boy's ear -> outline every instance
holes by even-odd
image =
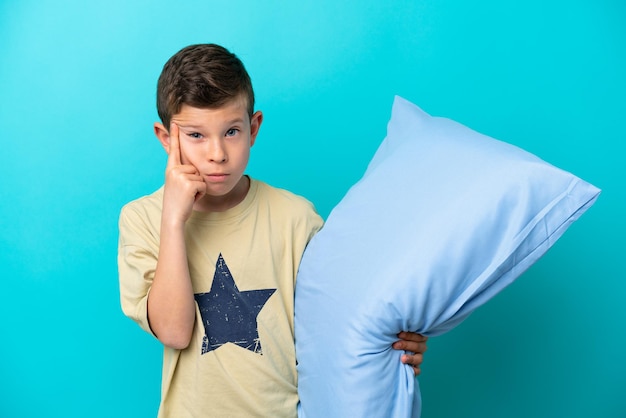
[[[169,153],[169,149],[170,141],[169,132],[162,123],[156,122],[154,125],[154,131],[156,136],[163,147],[167,153]]]
[[[263,121],[263,115],[261,111],[257,111],[252,115],[251,119],[250,130],[250,139],[251,141],[250,146],[254,145],[257,136],[261,125]]]

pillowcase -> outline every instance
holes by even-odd
[[[396,96],[387,134],[360,181],[354,185],[330,214],[324,227],[310,242],[303,256],[296,282],[295,327],[300,417],[419,417],[421,403],[418,385],[411,368],[400,363],[401,352],[390,348],[399,331],[408,330],[431,336],[449,331],[518,277],[545,253],[575,220],[595,202],[599,189],[519,148],[478,133],[452,120],[430,116],[406,100]]]

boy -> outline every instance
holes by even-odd
[[[301,257],[309,240],[322,226],[322,219],[305,199],[248,177],[244,173],[264,115],[254,109],[254,95],[249,76],[240,60],[224,48],[211,44],[186,46],[164,65],[157,87],[157,107],[161,122],[154,125],[155,134],[168,154],[164,186],[154,193],[127,204],[120,214],[119,266],[121,301],[123,312],[164,344],[162,395],[159,413],[161,417],[235,416],[294,417],[298,400],[293,325],[294,282]],[[394,348],[418,353],[402,357],[418,374],[426,339],[413,333],[402,333]]]

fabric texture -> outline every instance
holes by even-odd
[[[322,220],[309,202],[284,190],[274,188],[252,179],[250,189],[243,202],[228,211],[216,213],[194,212],[186,225],[186,241],[191,279],[197,303],[196,324],[189,347],[184,350],[164,349],[160,417],[201,417],[252,416],[295,417],[297,400],[293,319],[294,280],[305,245],[322,224]],[[120,216],[119,271],[122,310],[145,330],[151,333],[147,318],[147,297],[155,272],[159,246],[159,235],[163,193],[162,188],[153,194],[130,203],[123,208]]]
[[[297,279],[295,320],[298,367],[299,413],[300,417],[419,417],[421,404],[417,382],[410,367],[400,364],[401,352],[390,348],[398,332],[405,330],[432,336],[449,331],[512,282],[545,253],[576,219],[593,204],[599,193],[597,188],[517,147],[483,135],[449,119],[432,117],[408,101],[396,96],[387,133],[361,180],[354,185],[330,214],[323,229],[312,239],[304,254]]]

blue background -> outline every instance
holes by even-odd
[[[377,1],[135,1],[5,0],[0,3],[0,119],[2,159],[0,166],[0,417],[153,417],[159,400],[161,347],[120,312],[116,265],[117,219],[121,205],[160,186],[166,156],[152,133],[156,81],[164,62],[187,43],[218,42],[240,55],[252,76],[258,103],[266,118],[253,153],[249,173],[277,186],[286,187],[311,199],[324,217],[362,173],[385,133],[394,94],[401,95],[433,115],[449,117],[484,133],[522,147],[604,189],[600,199],[533,268],[451,333],[431,339],[420,382],[424,401],[423,417],[626,417],[626,344],[625,203],[624,120],[626,89],[626,4],[620,0],[492,1],[431,0]]]

